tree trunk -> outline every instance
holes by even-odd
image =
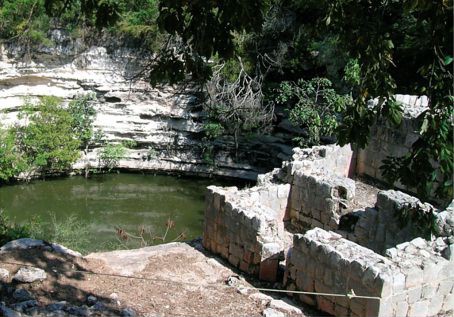
[[[88,144],[84,150],[85,167],[85,178],[87,179],[89,175],[89,170],[88,153]]]

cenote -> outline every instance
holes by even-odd
[[[79,241],[70,244],[85,252],[108,250],[116,248],[135,247],[145,244],[138,238],[142,235],[148,245],[172,241],[176,239],[189,240],[201,236],[202,231],[204,207],[204,198],[206,187],[212,184],[221,185],[232,185],[231,182],[212,179],[122,173],[97,175],[87,180],[80,176],[53,179],[0,187],[0,207],[11,220],[23,224],[35,219],[45,236],[50,233],[45,230],[54,230],[62,226],[61,230],[73,231],[65,234]],[[70,225],[77,222],[78,226]],[[161,239],[165,235],[165,240]]]

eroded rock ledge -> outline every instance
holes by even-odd
[[[17,123],[17,115],[25,98],[36,99],[42,96],[57,96],[67,102],[78,95],[92,93],[97,97],[96,105],[97,115],[95,129],[101,128],[109,141],[118,142],[132,139],[138,146],[127,151],[127,155],[120,162],[119,168],[135,170],[162,171],[203,175],[216,175],[247,179],[255,179],[259,172],[264,172],[280,165],[281,161],[290,157],[291,149],[286,143],[289,139],[288,135],[282,134],[259,137],[242,144],[239,152],[244,154],[237,160],[233,159],[233,140],[227,136],[216,142],[215,165],[203,158],[201,113],[192,90],[169,86],[153,88],[146,81],[137,76],[149,57],[131,49],[119,47],[114,49],[98,46],[87,47],[79,43],[67,43],[62,35],[54,35],[57,45],[53,48],[42,48],[34,52],[30,60],[24,61],[20,56],[20,48],[12,45],[0,47],[0,114],[2,123],[8,125]],[[88,158],[90,165],[95,168],[100,165],[95,151],[91,153]],[[75,169],[83,168],[86,160],[82,159],[74,165]]]

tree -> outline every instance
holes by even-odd
[[[73,129],[75,136],[80,142],[80,146],[84,153],[85,163],[85,178],[88,178],[89,170],[88,154],[92,146],[100,142],[103,135],[101,130],[94,131],[93,126],[96,114],[96,111],[91,102],[95,96],[87,94],[89,95],[80,96],[69,103],[68,110],[72,117],[73,122],[72,123]]]
[[[17,146],[16,141],[15,135],[12,129],[3,129],[0,125],[0,180],[8,181],[14,177],[27,170],[27,164],[25,158],[21,154]]]
[[[453,80],[452,69],[453,26],[452,1],[438,0],[405,1],[353,0],[331,1],[290,1],[291,6],[298,8],[303,15],[299,17],[300,25],[311,37],[319,37],[326,33],[333,37],[343,55],[358,62],[358,82],[350,87],[356,102],[346,107],[338,133],[338,142],[342,145],[350,142],[363,148],[367,143],[373,121],[378,117],[383,117],[396,124],[400,124],[402,110],[393,97],[399,84],[409,93],[426,94],[430,99],[429,109],[424,113],[420,132],[421,138],[414,144],[410,153],[403,157],[388,161],[385,167],[405,185],[416,186],[420,195],[426,197],[438,181],[441,185],[436,192],[440,195],[452,195],[453,151],[453,133],[451,120],[453,109],[452,84]],[[241,5],[232,1],[238,8],[232,8],[223,14],[228,1],[207,2],[175,0],[169,6],[164,1],[160,7],[160,22],[170,34],[178,34],[189,49],[182,59],[190,66],[192,61],[206,61],[216,54],[227,58],[232,51],[234,31],[256,31],[260,29],[257,23],[263,20],[263,9],[268,7],[269,1],[242,1]],[[217,26],[227,25],[226,29],[230,34],[218,33],[226,36],[215,37]],[[379,97],[378,106],[374,109],[367,108],[367,101]],[[247,14],[253,11],[258,15],[254,18]],[[239,10],[240,14],[234,17],[230,13]],[[196,69],[204,69],[198,62]],[[192,72],[195,67],[185,67]],[[429,164],[430,160],[437,164]]]
[[[74,133],[73,119],[70,113],[62,107],[58,98],[52,97],[44,97],[36,104],[26,102],[19,116],[26,121],[26,125],[15,128],[16,140],[20,153],[26,158],[30,171],[40,173],[43,177],[49,173],[60,173],[70,169],[71,165],[79,158],[80,154],[79,152],[80,142]]]
[[[352,98],[348,95],[340,95],[332,88],[332,84],[327,78],[314,78],[310,80],[301,79],[297,82],[282,82],[278,91],[279,93],[277,100],[278,102],[287,106],[289,111],[289,118],[292,124],[305,130],[305,136],[295,138],[299,146],[306,147],[320,144],[320,137],[333,137],[340,118],[340,113],[345,109],[346,105],[352,103]]]
[[[222,64],[214,71],[212,79],[206,83],[206,91],[208,96],[207,101],[203,104],[204,110],[207,114],[209,123],[215,122],[220,124],[222,128],[221,130],[233,135],[235,147],[235,155],[238,156],[239,140],[240,134],[244,132],[248,132],[269,127],[274,115],[274,106],[272,102],[266,103],[262,91],[262,80],[261,76],[252,77],[247,74],[242,66],[238,76],[235,81],[230,82],[223,78],[221,74],[223,66]]]

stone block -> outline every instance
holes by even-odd
[[[235,257],[239,259],[242,259],[243,255],[243,248],[237,244],[231,242],[229,245],[229,253]]]
[[[427,300],[429,303],[428,312],[428,316],[434,316],[438,314],[442,309],[445,297],[440,295],[439,295],[431,297]]]
[[[243,256],[242,260],[247,263],[253,263],[254,255],[254,253],[248,250],[246,250],[243,252]]]
[[[395,305],[395,316],[398,317],[403,316],[407,316],[408,309],[409,307],[407,302],[403,301],[399,302]]]
[[[420,268],[416,266],[412,266],[406,273],[406,288],[410,288],[417,287],[423,284],[423,272]]]
[[[299,297],[300,301],[304,303],[312,306],[316,306],[317,302],[316,301],[315,296],[310,295],[300,294]]]
[[[423,283],[426,284],[432,283],[433,281],[437,280],[439,274],[442,268],[442,266],[436,263],[427,261],[424,263],[423,274]]]
[[[442,295],[446,295],[450,294],[454,284],[454,280],[447,279],[442,281],[441,281],[439,285],[437,290],[437,294]]]
[[[335,307],[334,302],[329,299],[328,297],[322,296],[318,296],[316,297],[317,307],[318,309],[332,315],[335,315]]]
[[[430,300],[436,293],[438,286],[431,285],[429,284],[430,285],[425,285],[422,287],[422,291],[421,298],[424,299],[428,299]]]
[[[238,267],[240,260],[240,258],[235,256],[231,254],[228,258],[229,263],[236,267]]]
[[[411,305],[416,302],[420,301],[421,299],[422,289],[421,287],[418,287],[408,290],[408,303]]]
[[[339,305],[336,302],[334,312],[335,310],[335,316],[349,316],[349,309],[343,306]]]
[[[367,316],[366,315],[367,300],[365,299],[356,298],[352,298],[350,304],[350,308],[352,315],[363,317]]]
[[[262,261],[260,264],[259,279],[266,281],[273,282],[277,281],[276,280],[279,262],[277,259],[269,259]]]
[[[249,263],[248,263],[244,261],[240,261],[239,269],[244,272],[249,272]]]
[[[411,304],[410,305],[407,317],[427,317],[428,315],[429,302],[427,301],[418,301],[418,302]]]
[[[333,277],[334,273],[330,270],[326,269],[328,270],[325,270],[324,277],[324,284],[328,286],[332,286],[333,284]]]
[[[402,291],[405,289],[406,283],[406,276],[402,273],[398,272],[394,272],[393,277],[393,291],[396,292]]]
[[[450,294],[446,296],[445,296],[443,305],[442,310],[446,312],[454,310],[454,294]]]

